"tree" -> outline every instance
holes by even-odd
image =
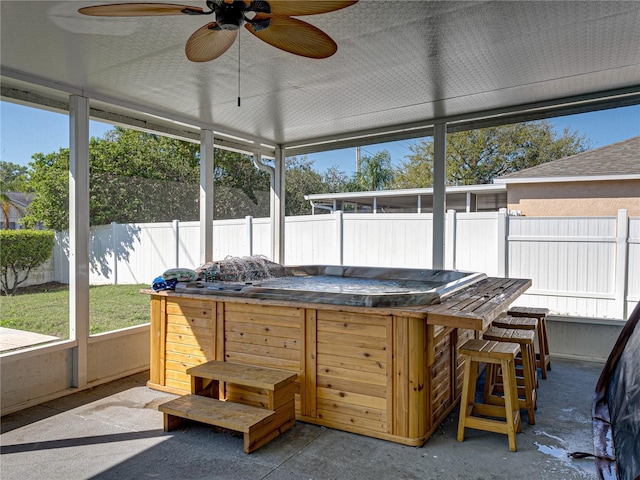
[[[332,166],[321,176],[327,193],[351,192],[360,191],[360,186],[356,178],[347,176],[345,172],[340,170],[338,166]]]
[[[54,244],[54,234],[50,231],[20,230],[6,230],[0,232],[0,240],[2,251],[0,258],[0,290],[7,295],[13,295],[19,285],[27,280],[30,272],[45,262],[52,255]]]
[[[90,147],[90,222],[92,226],[112,223],[166,222],[176,219],[186,221],[199,220],[200,149],[199,145],[162,136],[117,127],[102,138],[91,138]],[[257,170],[248,156],[215,148],[214,153],[214,172],[214,218],[240,218],[247,215],[268,215],[269,174]],[[48,228],[60,231],[68,229],[68,186],[69,150],[65,148],[49,154],[36,153],[32,158],[29,184],[37,195],[29,208],[26,220],[32,224],[40,221]]]
[[[390,185],[394,177],[394,171],[391,164],[391,156],[387,150],[383,150],[371,157],[367,156],[362,157],[360,165],[360,172],[356,173],[356,179],[362,189],[372,191],[381,190]]]
[[[214,155],[214,217],[217,219],[242,218],[249,215],[257,217],[268,217],[270,205],[269,197],[270,185],[270,177],[268,173],[255,167],[251,156],[216,148]]]
[[[10,227],[10,218],[11,210],[15,210],[20,213],[24,213],[24,208],[10,197],[10,192],[26,192],[28,178],[27,167],[16,164],[10,162],[0,161],[0,203],[4,216],[4,228],[8,230]]]
[[[0,161],[0,191],[5,192],[9,192],[13,191],[20,192],[27,192],[28,171],[28,167],[5,161]]]
[[[314,162],[305,156],[299,159],[295,156],[286,158],[286,205],[285,209],[286,215],[305,215],[311,213],[311,207],[308,201],[303,196],[315,193],[327,193],[326,187],[322,180],[322,176],[312,168]]]
[[[496,177],[568,156],[587,150],[589,145],[585,137],[565,129],[561,135],[556,134],[549,123],[545,121],[538,121],[486,128],[448,134],[446,149],[446,185],[467,185],[491,183]],[[413,153],[397,170],[394,184],[394,188],[420,188],[433,186],[433,141],[424,139],[410,147]]]

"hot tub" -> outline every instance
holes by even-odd
[[[312,303],[369,307],[396,307],[438,304],[443,298],[459,290],[470,286],[486,276],[481,273],[447,270],[411,269],[371,267],[354,267],[315,265],[313,266],[284,266],[276,277],[255,280],[198,282],[178,283],[175,290],[179,293],[203,294],[279,300]]]
[[[268,279],[259,269],[249,275],[234,276],[221,269],[202,282],[179,283],[175,291],[142,290],[151,300],[150,387],[177,394],[191,393],[191,377],[185,372],[191,367],[212,360],[274,368],[297,373],[295,409],[297,420],[414,446],[422,445],[455,406],[461,392],[464,362],[457,352],[457,347],[480,332],[513,302],[530,284],[529,280],[486,278],[484,274],[443,270],[320,266],[273,267]],[[259,406],[267,402],[264,391],[227,383],[221,389],[220,396],[236,402]]]

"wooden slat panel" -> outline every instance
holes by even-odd
[[[302,369],[304,373],[304,380],[301,380],[301,402],[300,411],[302,415],[314,418],[317,416],[317,367],[320,356],[317,351],[317,310],[313,309],[306,310],[304,321],[304,343],[305,347],[302,359],[304,364]]]
[[[191,366],[199,365],[209,360],[211,360],[201,355],[186,354],[178,352],[167,352],[166,357],[166,363],[175,362]]]
[[[283,359],[295,361],[300,361],[300,351],[287,348],[275,347],[262,345],[258,346],[252,344],[227,341],[225,343],[225,350],[227,354],[233,352],[257,355],[274,358],[275,359]]]
[[[318,329],[323,330],[339,332],[343,332],[346,330],[357,332],[363,329],[368,330],[367,335],[372,335],[382,337],[386,335],[385,327],[390,317],[370,314],[365,315],[343,312],[337,312],[322,310],[318,310]],[[377,329],[372,327],[379,327]]]
[[[387,346],[387,339],[370,336],[366,336],[366,332],[364,330],[361,335],[347,334],[346,332],[340,333],[328,333],[318,328],[318,337],[320,342],[336,345],[346,345],[359,348],[378,350],[384,350]]]
[[[185,317],[204,318],[209,318],[211,314],[212,309],[212,305],[204,305],[201,307],[185,305],[183,302],[187,302],[187,299],[180,299],[180,303],[167,302],[167,314],[172,315]]]
[[[213,326],[211,318],[205,317],[184,316],[179,314],[170,314],[166,316],[167,324],[205,329],[211,329]]]
[[[344,380],[363,381],[370,384],[386,387],[387,381],[387,377],[386,372],[379,374],[369,372],[364,374],[360,371],[332,366],[322,365],[318,367],[318,375]]]
[[[426,352],[426,331],[424,323],[421,319],[409,318],[400,318],[397,320],[406,322],[408,327],[409,367],[408,375],[409,381],[409,437],[416,438],[426,433],[427,390],[425,369],[427,357]]]
[[[213,338],[215,331],[211,328],[205,328],[178,324],[167,322],[167,333],[182,335],[189,335],[204,338]]]
[[[358,359],[367,359],[380,362],[384,362],[386,359],[386,352],[383,350],[378,350],[363,348],[351,347],[344,345],[338,345],[321,342],[318,338],[317,348],[318,354],[325,354],[346,357],[350,357]]]
[[[226,341],[233,343],[242,343],[255,345],[258,349],[263,346],[284,348],[292,350],[299,351],[300,347],[300,342],[297,334],[294,338],[275,337],[268,335],[249,334],[242,332],[233,332],[227,331],[225,337]]]
[[[377,432],[386,432],[386,423],[357,416],[340,413],[330,410],[321,410],[319,407],[317,417],[319,418],[335,424],[338,429],[340,425],[348,425],[358,427]]]
[[[227,319],[225,326],[226,331],[240,333],[270,335],[268,336],[287,338],[295,338],[300,336],[300,329],[298,324],[292,324],[286,327],[266,324],[262,323],[253,323],[245,321],[236,321]]]
[[[226,304],[226,312],[238,318],[245,318],[249,321],[258,321],[258,319],[271,316],[278,317],[284,319],[288,317],[291,321],[297,322],[299,318],[299,312],[300,308],[296,307],[277,306],[267,305],[260,305],[258,308],[254,305],[240,303],[228,302]]]
[[[300,365],[299,360],[289,360],[281,358],[276,358],[268,356],[263,356],[254,354],[240,353],[241,352],[227,350],[225,353],[225,361],[261,366],[270,367],[297,372],[299,371]]]
[[[334,389],[321,387],[317,389],[317,393],[318,403],[321,399],[326,402],[338,402],[344,405],[350,405],[367,410],[367,409],[376,410],[385,413],[386,401],[384,398],[360,394],[353,392],[341,391]]]
[[[374,397],[386,398],[386,388],[362,382],[356,382],[318,375],[317,378],[317,384],[318,388],[331,388],[345,393],[350,392],[365,395],[370,395]]]
[[[393,351],[395,352],[394,359],[393,379],[394,383],[394,409],[393,414],[394,424],[393,435],[408,437],[409,425],[408,408],[409,404],[408,381],[409,360],[408,351],[408,333],[407,323],[401,319],[394,318],[394,344]]]
[[[326,412],[333,412],[369,419],[373,421],[387,423],[386,412],[384,409],[375,409],[375,408],[359,406],[353,403],[346,403],[334,400],[318,397],[318,408]]]
[[[203,336],[199,336],[184,334],[167,333],[167,343],[178,343],[184,345],[210,347],[212,337],[211,335]],[[211,348],[211,352],[213,353],[215,349]]]
[[[177,390],[182,391],[185,393],[190,393],[191,387],[190,380],[187,382],[179,381],[172,379],[168,378],[170,379],[166,379],[165,384],[168,387],[170,387]]]
[[[164,368],[160,356],[161,348],[161,344],[164,340],[161,336],[161,324],[165,319],[162,313],[162,304],[167,298],[156,296],[151,296],[150,307],[150,382],[157,385],[162,383],[160,381],[161,372]]]
[[[361,372],[380,373],[385,373],[389,378],[391,377],[387,367],[391,362],[385,362],[362,358],[345,357],[337,355],[317,354],[317,363],[323,366],[349,368],[355,371]]]
[[[197,346],[189,345],[184,345],[180,343],[166,343],[166,351],[171,352],[204,357],[213,360],[215,355],[214,347],[210,345],[201,345]]]

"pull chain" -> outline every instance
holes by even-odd
[[[237,106],[239,107],[241,106],[240,87],[240,34],[241,26],[238,30],[238,89]]]

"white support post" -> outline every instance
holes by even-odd
[[[174,219],[172,223],[172,227],[174,240],[174,267],[176,268],[180,267],[180,257],[179,253],[180,251],[180,247],[179,220]]]
[[[627,291],[627,286],[626,282],[627,278],[628,240],[628,218],[626,209],[619,209],[617,213],[616,251],[616,263],[614,292],[615,310],[616,318],[627,319],[625,292]]]
[[[446,239],[445,243],[446,247],[445,252],[445,268],[447,269],[456,270],[456,249],[457,215],[456,210],[448,210],[446,218]]]
[[[497,244],[498,254],[498,276],[508,278],[508,241],[507,243],[508,235],[508,210],[505,208],[500,208],[498,215],[498,229],[497,238],[498,246]]]
[[[335,218],[335,238],[337,254],[338,258],[337,265],[343,265],[344,259],[344,245],[343,222],[343,213],[340,209],[334,212]]]
[[[274,200],[273,204],[272,223],[272,260],[277,263],[284,264],[285,260],[285,170],[286,170],[284,149],[277,147],[275,153],[275,172],[273,186],[271,194]]]
[[[373,199],[373,212],[374,214],[377,213],[377,197],[374,196]]]
[[[118,284],[118,252],[117,229],[117,222],[111,222],[111,242],[113,265],[113,284],[116,285]]]
[[[444,269],[445,232],[444,230],[445,218],[445,198],[446,192],[445,188],[446,170],[446,123],[438,123],[434,125],[434,165],[433,180],[434,184],[433,191],[433,241],[432,264],[432,269]]]
[[[421,195],[418,195],[417,198],[417,213],[422,213],[422,208]]]
[[[213,229],[214,207],[214,186],[213,181],[214,159],[214,139],[213,132],[208,130],[202,130],[201,135],[200,158],[200,195],[199,199],[200,215],[200,263],[203,264],[213,261]]]
[[[69,249],[70,253],[69,264],[69,331],[70,339],[77,342],[73,352],[72,367],[72,387],[81,388],[87,384],[87,352],[88,348],[90,312],[89,303],[89,227],[90,223],[89,202],[89,98],[71,95],[69,99],[69,127],[70,137],[69,148]]]
[[[248,256],[253,256],[253,217],[249,215],[250,216],[245,216],[245,224],[246,232],[245,230],[246,236]]]

